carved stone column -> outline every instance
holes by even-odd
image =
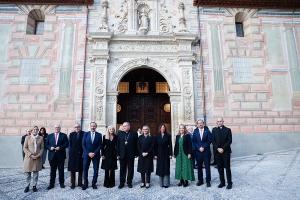
[[[176,135],[178,132],[178,128],[180,123],[182,123],[182,109],[181,93],[169,93],[170,98],[171,110],[171,122],[172,120],[171,127],[172,125],[171,130],[172,135],[173,143],[174,144],[176,136]]]
[[[186,124],[184,125],[194,124],[195,118],[194,95],[193,66],[193,62],[195,59],[191,48],[191,44],[192,42],[195,38],[195,36],[190,34],[177,34],[176,37],[176,41],[177,41],[179,45],[178,52],[178,65],[181,71],[182,77],[181,75],[182,91],[181,95],[182,107],[182,119],[181,123]]]
[[[92,64],[91,71],[92,76],[91,79],[92,80],[90,93],[91,97],[91,121],[95,121],[98,125],[98,129],[103,132],[106,128],[106,110],[105,112],[107,97],[106,91],[107,85],[107,69],[109,57],[108,45],[111,38],[111,33],[92,33],[89,35],[89,39],[92,44],[91,55],[90,59]]]

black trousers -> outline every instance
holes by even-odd
[[[110,188],[110,187],[114,187],[115,185],[115,170],[105,170],[104,186]]]
[[[215,158],[217,165],[219,174],[220,182],[223,184],[225,184],[224,171],[224,167],[226,170],[226,174],[227,182],[228,184],[232,184],[231,170],[230,165],[230,160],[231,154],[229,153],[222,154],[218,153],[215,153]]]
[[[82,181],[83,171],[82,170],[78,172],[78,186],[82,186]],[[71,185],[74,186],[75,186],[76,172],[72,172],[71,170]]]
[[[144,183],[150,183],[151,177],[151,172],[147,172],[149,173],[141,173],[141,177],[142,183],[146,184]]]
[[[196,158],[198,170],[198,180],[199,182],[203,182],[203,168],[202,170],[203,163],[204,163],[206,175],[206,182],[210,182],[211,181],[211,177],[210,162],[210,158],[211,158],[210,154],[202,153],[198,151],[194,153],[194,154]]]
[[[124,184],[126,179],[126,173],[127,175],[127,184],[132,184],[132,180],[134,175],[134,158],[132,159],[124,158],[126,159],[120,159],[120,184]]]
[[[93,175],[92,185],[96,185],[98,177],[99,166],[100,162],[100,158],[95,158],[91,159],[90,157],[84,157],[83,162],[84,179],[84,185],[87,186],[88,186],[88,174],[90,163],[92,160],[94,172]]]
[[[50,162],[49,160],[50,166],[50,186],[54,186],[56,177],[56,172],[58,168],[59,176],[59,182],[62,186],[64,183],[64,165],[65,159],[59,159],[56,154]]]

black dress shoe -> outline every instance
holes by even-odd
[[[117,187],[120,189],[122,189],[124,186],[124,184],[121,184]]]
[[[132,183],[129,183],[127,184],[129,188],[132,188],[132,186],[133,188]]]
[[[207,187],[211,187],[211,183],[209,182],[207,182]]]
[[[36,187],[37,186],[33,186],[33,192],[37,192],[38,191]]]
[[[218,186],[218,188],[223,188],[225,185],[226,184],[220,183]]]
[[[65,188],[65,185],[64,184],[60,184],[60,188]]]
[[[186,180],[183,185],[183,187],[187,187],[189,184],[190,183]]]
[[[89,187],[87,185],[83,185],[82,188],[82,190],[85,190]]]
[[[54,188],[54,186],[50,185],[47,187],[47,190],[50,190]]]
[[[170,186],[163,186],[164,188],[168,188]]]
[[[71,187],[71,189],[75,189],[75,185],[71,185],[70,189]]]
[[[202,180],[202,182],[200,181],[198,181],[196,185],[199,186],[203,185],[204,184]]]
[[[97,189],[97,186],[96,185],[92,185],[93,190],[94,189]]]
[[[182,186],[184,184],[180,181],[177,185],[178,186]]]
[[[232,184],[228,184],[226,188],[227,189],[232,189]]]
[[[30,192],[29,191],[29,187],[27,186],[24,191],[24,193]]]
[[[147,186],[143,183],[143,184],[140,185],[140,188],[143,188]]]

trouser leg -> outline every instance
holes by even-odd
[[[38,171],[34,172],[33,173],[33,186],[36,186],[38,181],[39,173]]]

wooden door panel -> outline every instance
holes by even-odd
[[[166,113],[163,109],[163,105],[167,102],[169,102],[169,97],[165,95],[155,94],[150,95],[148,94],[128,95],[124,95],[120,94],[118,98],[118,104],[120,104],[123,109],[118,114],[117,123],[120,124],[125,121],[129,121],[131,124],[131,129],[135,131],[143,125],[147,124],[150,128],[151,134],[157,134],[159,124],[164,123],[170,126],[171,120],[170,113]]]

